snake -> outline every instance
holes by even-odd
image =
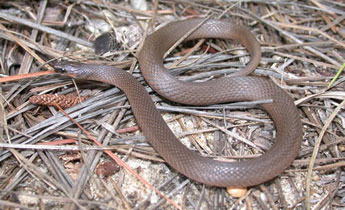
[[[100,81],[117,87],[125,93],[129,102],[137,123],[147,140],[165,161],[169,165],[180,173],[193,180],[207,185],[219,187],[245,187],[254,186],[271,180],[286,170],[297,156],[302,142],[302,126],[298,110],[290,96],[270,79],[262,76],[249,76],[248,74],[255,70],[261,59],[261,52],[260,45],[253,34],[245,27],[226,20],[195,18],[184,19],[169,23],[147,36],[137,57],[142,75],[151,88],[165,98],[181,104],[194,105],[204,105],[246,101],[252,101],[270,99],[273,103],[263,103],[257,106],[268,113],[274,124],[276,132],[272,146],[260,156],[239,161],[224,161],[202,155],[187,148],[174,134],[165,122],[150,96],[143,86],[129,73],[117,67],[103,64],[91,64],[68,61],[60,61],[54,65],[55,71],[79,79]],[[164,65],[164,55],[169,49],[173,45],[187,34],[184,41],[205,38],[230,39],[238,42],[245,47],[250,56],[250,61],[240,70],[230,75],[203,82],[191,82],[179,80],[170,74]]]

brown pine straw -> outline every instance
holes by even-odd
[[[176,208],[178,209],[182,209],[182,207],[163,193],[161,192],[146,180],[142,177],[129,166],[118,157],[110,151],[108,150],[103,151],[108,155],[114,160],[115,160],[117,164],[121,166],[127,170],[140,181],[154,191],[159,195],[165,199],[172,205]],[[77,122],[71,117],[57,104],[54,105],[66,116],[86,134],[92,141],[99,146],[102,146],[102,144],[98,141],[86,130]]]
[[[321,141],[323,139],[325,132],[326,134],[327,129],[333,120],[337,115],[338,113],[345,104],[345,100],[343,100],[341,104],[338,105],[338,106],[332,113],[325,123],[315,143],[314,149],[309,163],[306,181],[306,201],[305,199],[306,207],[307,209],[311,209],[310,197],[311,195],[311,178],[314,164],[320,147]]]
[[[33,73],[23,74],[16,75],[0,78],[0,83],[11,82],[11,81],[15,81],[19,80],[24,79],[35,77],[43,76],[45,75],[49,75],[55,73],[57,73],[53,70],[48,70],[50,71],[37,72]]]

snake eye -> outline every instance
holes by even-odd
[[[59,73],[74,73],[75,70],[74,63],[67,61],[61,61],[56,63],[55,62],[54,67],[55,71]]]
[[[60,61],[55,63],[54,62],[53,66],[56,72],[59,73],[68,73],[68,66],[66,62],[67,61]]]
[[[61,73],[66,73],[67,71],[63,66],[55,65],[54,64],[54,68],[56,72]]]
[[[76,77],[76,76],[81,74],[81,65],[80,63],[76,63],[68,61],[61,61],[56,63],[55,62],[54,68],[57,73],[66,74],[71,77]]]

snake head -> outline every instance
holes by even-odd
[[[53,66],[55,70],[57,73],[66,74],[69,76],[73,77],[77,77],[80,72],[80,63],[76,63],[68,61],[58,61],[60,62],[56,62]]]

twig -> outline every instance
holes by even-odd
[[[51,71],[36,72],[32,73],[24,74],[15,75],[2,78],[0,78],[0,83],[10,82],[11,81],[15,81],[23,79],[37,77],[41,76],[48,75],[56,73],[54,70],[49,70]]]

